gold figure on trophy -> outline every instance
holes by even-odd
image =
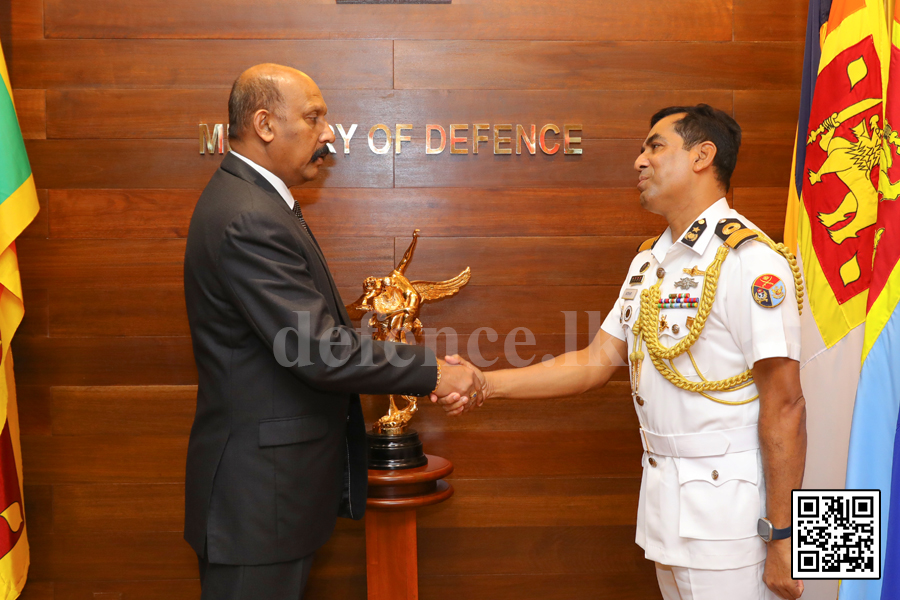
[[[368,277],[364,282],[364,293],[357,301],[345,307],[352,319],[360,318],[369,313],[373,313],[368,324],[374,329],[373,338],[377,340],[409,343],[407,335],[420,341],[423,328],[418,316],[423,303],[442,299],[456,294],[470,279],[470,271],[468,267],[456,277],[443,282],[409,281],[404,274],[412,260],[420,229],[413,231],[413,239],[397,267],[386,278]],[[397,407],[397,396],[391,394],[389,412],[376,422],[373,429],[376,433],[395,435],[403,433],[417,408],[415,396],[398,396],[408,403],[402,410]]]

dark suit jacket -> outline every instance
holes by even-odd
[[[197,407],[189,442],[186,471],[185,538],[198,554],[217,564],[264,564],[297,559],[313,552],[329,538],[340,510],[344,516],[360,519],[365,509],[367,473],[365,429],[358,393],[397,393],[425,395],[434,388],[437,368],[433,352],[423,347],[381,343],[360,336],[352,326],[319,247],[274,188],[258,172],[235,156],[226,156],[197,203],[189,228],[184,267],[186,303],[199,379]],[[330,347],[339,364],[324,359],[319,344],[339,341],[342,335],[346,344]],[[394,366],[387,355],[395,353],[409,365]]]

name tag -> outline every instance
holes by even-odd
[[[627,288],[622,295],[622,298],[626,300],[631,300],[635,298],[637,294],[637,289],[633,288]]]

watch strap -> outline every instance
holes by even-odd
[[[779,529],[774,527],[769,519],[763,517],[758,520],[757,530],[760,537],[767,543],[771,541],[785,539],[791,537],[792,533],[792,527],[790,527]]]
[[[778,529],[773,526],[772,531],[772,540],[778,540],[785,539],[791,537],[792,533],[792,527],[790,526],[786,528]]]

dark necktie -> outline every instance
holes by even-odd
[[[293,208],[293,212],[296,216],[305,230],[311,235],[309,228],[302,214],[299,202],[295,200]]]

